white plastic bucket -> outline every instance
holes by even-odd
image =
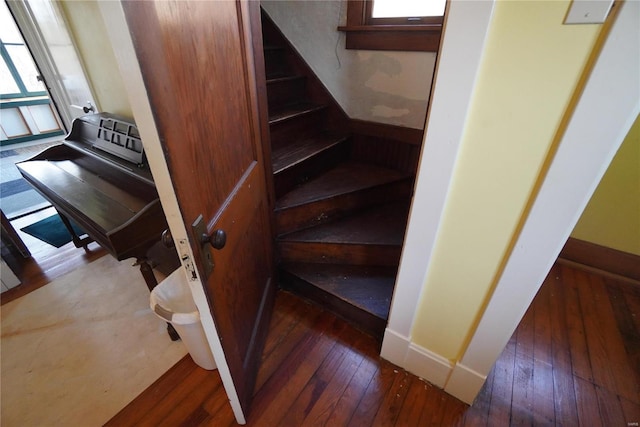
[[[196,364],[205,369],[210,370],[216,369],[216,365],[203,329],[199,314],[190,290],[185,273],[179,268],[171,274],[151,291],[150,302],[151,308],[158,317],[171,323],[179,334],[182,341]]]

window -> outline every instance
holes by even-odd
[[[395,24],[404,25],[434,23],[442,23],[442,18],[444,14],[445,4],[445,0],[372,0],[367,2],[370,9],[367,13],[368,24]]]
[[[387,50],[430,51],[436,51],[438,48],[442,25],[445,5],[445,0],[352,0],[348,2],[347,19],[347,25],[337,28],[346,32],[346,49]]]
[[[0,53],[2,57],[0,64],[0,96],[3,98],[16,98],[47,95],[46,89],[40,78],[39,73],[34,63],[30,53],[17,27],[4,3],[0,15]]]
[[[52,107],[51,102],[39,71],[6,3],[1,1],[0,9],[0,146],[39,139],[64,134],[56,113]]]

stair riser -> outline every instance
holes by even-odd
[[[265,68],[265,72],[267,79],[281,76],[285,74],[286,66],[286,54],[284,49],[280,48],[278,49],[265,49],[264,52]]]
[[[279,122],[270,124],[270,131],[272,146],[273,149],[277,149],[292,141],[304,139],[312,137],[324,128],[325,114],[324,110],[310,112],[305,114],[288,120],[284,120]]]
[[[382,339],[386,325],[386,319],[382,319],[357,307],[356,307],[341,299],[316,287],[305,280],[290,273],[285,270],[281,269],[279,276],[279,282],[282,287],[314,303],[319,305],[344,319],[365,332],[370,334],[380,340]]]
[[[407,199],[411,197],[413,183],[410,179],[365,189],[309,203],[303,205],[276,211],[276,226],[277,234],[280,235],[322,224],[335,219],[343,217],[361,209],[385,203]]]
[[[398,266],[401,253],[401,246],[379,245],[371,245],[306,242],[292,242],[280,241],[278,245],[281,261],[286,262],[323,263],[340,264],[382,266]]]
[[[305,78],[300,78],[290,79],[267,82],[268,104],[269,108],[271,109],[298,102],[305,99],[306,82]]]
[[[349,146],[346,142],[342,142],[316,155],[282,171],[274,174],[274,183],[276,198],[280,197],[298,185],[309,180],[331,168],[343,161],[347,158]]]

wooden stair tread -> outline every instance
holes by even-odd
[[[290,208],[356,191],[381,185],[408,178],[406,174],[391,169],[364,163],[352,162],[346,162],[335,167],[324,174],[296,188],[277,200],[276,210]]]
[[[267,85],[272,84],[289,81],[297,80],[301,80],[305,79],[305,76],[299,75],[280,75],[282,76],[277,76],[269,77],[266,81]]]
[[[271,125],[279,123],[307,114],[322,110],[327,106],[304,102],[294,104],[288,105],[269,112],[269,124]]]
[[[273,150],[272,155],[272,165],[273,173],[277,174],[288,168],[316,155],[346,140],[345,136],[328,133],[324,133],[315,137],[293,142],[285,146]]]
[[[370,164],[347,159],[359,156],[353,147],[354,139],[343,130],[350,128],[348,118],[264,13],[263,36],[271,145],[271,155],[276,205],[277,246],[280,257],[280,284],[306,298],[319,304],[380,339],[384,334],[404,236],[413,186],[412,176],[380,165],[389,163],[377,155],[359,157],[370,160]]]
[[[397,271],[395,267],[358,266],[344,265],[299,263],[284,264],[281,268],[329,294],[345,302],[371,314],[381,319],[387,320]]]
[[[401,201],[373,207],[343,218],[324,224],[280,236],[278,240],[285,242],[326,243],[373,245],[402,246],[409,207],[409,201]]]

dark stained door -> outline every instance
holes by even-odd
[[[207,243],[201,246],[199,232],[193,232],[190,239],[215,323],[242,409],[246,416],[251,399],[274,294],[272,235],[262,136],[266,120],[266,104],[255,80],[264,76],[260,57],[256,61],[252,47],[258,34],[252,36],[250,16],[259,16],[258,1],[169,1],[123,1],[123,6],[180,207],[187,229],[202,214],[206,236],[213,236],[221,229],[226,235],[226,242],[220,250]],[[215,266],[210,274],[205,273],[204,263],[199,257],[209,254]]]

